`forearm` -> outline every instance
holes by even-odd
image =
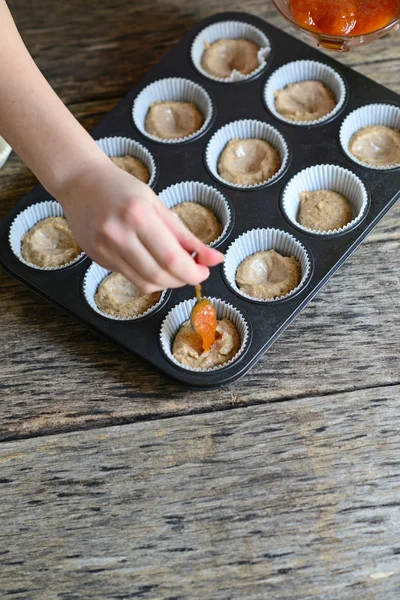
[[[93,162],[97,164],[106,159],[91,137],[80,125],[57,96],[40,72],[28,52],[16,28],[10,13],[4,0],[0,0],[0,133],[8,142],[34,173],[50,193],[56,196],[68,180]]]

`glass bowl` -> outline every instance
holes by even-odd
[[[363,35],[358,35],[338,36],[328,35],[305,28],[296,21],[290,7],[290,0],[271,0],[278,11],[293,27],[319,46],[328,50],[345,52],[354,47],[371,42],[381,37],[390,31],[398,29],[400,25],[400,5],[392,22],[380,29]]]

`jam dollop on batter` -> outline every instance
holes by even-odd
[[[400,9],[400,0],[290,0],[291,10],[297,22],[308,29],[324,34],[336,36],[363,35],[380,29],[390,24],[399,13]]]

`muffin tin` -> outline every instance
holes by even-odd
[[[17,203],[0,225],[0,263],[9,274],[48,301],[104,337],[116,343],[125,351],[142,358],[172,379],[187,387],[202,389],[214,388],[234,381],[245,374],[261,357],[365,238],[399,198],[400,169],[396,168],[383,170],[369,168],[352,160],[341,147],[339,132],[344,120],[353,110],[375,103],[400,107],[399,96],[254,16],[244,13],[223,13],[201,21],[182,40],[104,119],[91,133],[96,140],[115,136],[134,140],[149,151],[155,162],[155,171],[152,188],[158,193],[180,182],[199,182],[215,188],[226,200],[231,212],[230,224],[217,246],[223,253],[247,231],[261,229],[271,230],[265,239],[274,239],[274,230],[282,231],[301,245],[307,254],[307,273],[300,287],[284,298],[268,302],[254,301],[237,292],[227,279],[227,269],[222,266],[212,269],[210,277],[203,285],[203,295],[214,297],[235,310],[245,324],[245,343],[239,357],[224,367],[206,372],[193,371],[180,366],[164,350],[165,338],[160,337],[172,324],[171,310],[181,303],[183,313],[188,311],[193,301],[194,291],[192,287],[166,291],[157,307],[139,319],[119,321],[105,317],[91,307],[84,297],[83,283],[92,261],[86,256],[64,268],[49,270],[36,269],[21,261],[11,249],[9,241],[10,227],[16,217],[29,206],[52,199],[40,184]],[[295,175],[309,167],[322,164],[337,165],[355,174],[366,187],[368,198],[364,212],[353,226],[329,235],[319,235],[296,226],[296,222],[285,216],[282,203],[286,187]],[[252,120],[267,124],[279,133],[287,145],[287,161],[278,176],[261,186],[240,188],[224,183],[206,164],[206,150],[209,142],[225,125],[244,120]],[[313,60],[332,68],[341,76],[346,88],[346,97],[339,110],[328,120],[308,126],[288,123],[276,117],[268,108],[265,98],[266,83],[274,72],[284,65],[299,60]],[[133,123],[134,102],[148,85],[166,78],[180,78],[198,84],[211,100],[212,106],[206,125],[199,134],[179,143],[166,143],[152,139]],[[271,47],[265,64],[251,77],[235,82],[216,81],[202,74],[191,60],[192,43],[206,27],[226,21],[238,21],[255,27],[267,37]]]

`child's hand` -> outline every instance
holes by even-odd
[[[200,283],[209,276],[209,268],[223,261],[223,254],[204,245],[167,209],[149,187],[113,164],[109,158],[85,165],[61,190],[57,197],[63,206],[68,221],[78,243],[91,258],[106,268],[121,273],[130,280],[144,293]],[[196,262],[190,255],[197,251]]]

